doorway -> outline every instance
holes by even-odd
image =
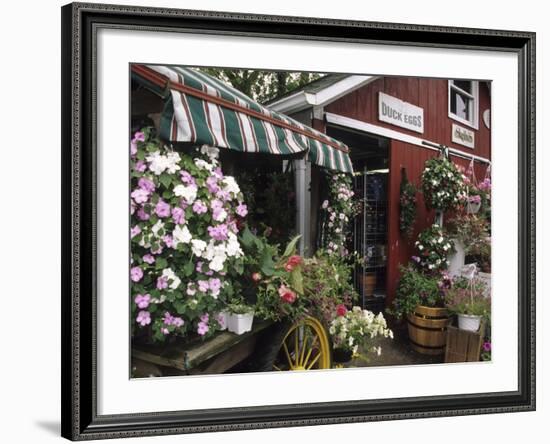
[[[345,143],[350,149],[350,156],[353,164],[354,174],[353,184],[354,188],[354,198],[357,203],[357,211],[352,223],[352,235],[349,241],[349,250],[357,253],[360,262],[355,266],[354,277],[354,285],[360,297],[360,302],[363,308],[377,313],[383,311],[385,307],[387,282],[388,234],[388,223],[387,219],[388,209],[389,149],[389,139],[371,134],[337,126],[327,126],[327,134]]]

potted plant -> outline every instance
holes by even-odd
[[[240,335],[251,330],[254,316],[254,307],[241,302],[233,302],[228,304],[226,309],[227,317],[227,329],[231,332]]]
[[[331,323],[329,329],[332,338],[333,348],[333,361],[339,363],[344,363],[349,361],[354,358],[360,358],[367,361],[366,353],[373,352],[381,355],[381,348],[372,344],[372,339],[380,336],[393,338],[393,334],[391,330],[387,328],[387,323],[382,313],[375,315],[371,311],[363,310],[359,306],[354,306],[351,310],[347,310],[344,305],[337,307],[337,315]]]
[[[481,319],[489,316],[491,303],[490,302],[490,297],[486,296],[485,287],[485,283],[474,275],[475,271],[475,264],[474,271],[470,276],[457,276],[453,279],[449,288],[445,289],[445,301],[449,312],[457,315],[459,329],[475,332],[479,330]]]
[[[434,224],[419,234],[418,239],[415,243],[417,251],[417,255],[412,257],[416,264],[427,273],[436,273],[446,269],[449,264],[448,256],[454,252],[454,246],[446,232],[441,226]]]
[[[409,336],[413,349],[424,354],[440,354],[444,352],[446,341],[446,330],[449,320],[448,313],[444,305],[444,296],[441,289],[448,285],[448,279],[445,274],[437,273],[425,274],[415,264],[411,263],[406,267],[401,267],[401,276],[392,308],[387,311],[398,319],[406,318]]]
[[[466,209],[468,214],[477,214],[479,211],[481,207],[482,197],[478,194],[468,195]]]
[[[459,170],[454,163],[443,156],[427,160],[422,175],[422,188],[426,205],[428,209],[433,209],[441,211],[445,211],[459,207],[463,201],[466,194],[466,187],[464,181],[464,176]]]
[[[491,257],[490,252],[490,246],[489,227],[487,222],[484,218],[474,214],[457,214],[454,218],[449,221],[447,225],[447,229],[455,245],[456,254],[450,257],[449,271],[453,275],[457,274],[464,264],[466,260],[473,259],[484,271],[490,268]]]

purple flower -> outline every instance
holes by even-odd
[[[468,200],[469,200],[470,203],[476,204],[481,202],[481,196],[477,195],[472,195],[474,196],[470,196]]]
[[[170,205],[162,200],[161,198],[156,205],[155,209],[155,213],[161,218],[164,218],[170,216]]]
[[[141,326],[145,326],[151,323],[151,319],[150,314],[148,311],[143,311],[143,310],[139,312],[137,318],[136,317],[136,322],[140,324]]]
[[[172,216],[174,223],[179,224],[184,224],[185,222],[185,213],[183,209],[179,207],[174,207],[172,210]]]
[[[131,196],[137,204],[148,202],[147,201],[149,197],[149,193],[147,191],[140,188],[136,188],[131,194]]]
[[[202,261],[198,261],[196,265],[196,270],[198,273],[202,273],[202,269],[203,263]]]
[[[247,205],[241,203],[237,206],[236,211],[236,212],[239,216],[244,217],[248,214]]]
[[[203,336],[208,332],[209,328],[207,324],[203,322],[199,322],[198,324],[197,333],[202,336]]]
[[[145,141],[145,136],[143,132],[139,131],[134,134],[133,140],[137,141],[141,141],[141,142]]]
[[[131,269],[131,280],[134,282],[138,282],[142,279],[143,275],[143,272],[141,268],[137,266],[132,268]]]
[[[416,256],[412,256],[411,259],[416,262],[419,263],[420,263],[421,260],[420,257]]]
[[[207,212],[208,211],[208,207],[200,200],[196,200],[192,207],[194,212],[197,214],[203,214]]]
[[[141,177],[138,182],[138,187],[148,192],[149,193],[151,193],[155,191],[155,186],[154,182],[149,179],[145,177]]]
[[[165,276],[161,276],[157,278],[156,288],[160,290],[167,288],[168,284],[168,278]]]
[[[195,184],[195,180],[192,175],[188,172],[184,170],[183,169],[180,173],[181,181],[184,183],[189,184],[187,185]]]
[[[212,296],[216,296],[220,293],[221,285],[221,280],[217,278],[213,278],[209,279],[209,285],[211,292]]]
[[[147,166],[144,161],[140,160],[139,160],[135,163],[134,167],[135,171],[139,172],[143,172],[146,170]]]
[[[213,171],[213,173],[218,179],[222,179],[224,177],[222,171],[220,167],[216,167]]]
[[[209,287],[209,282],[205,280],[198,280],[197,282],[199,291],[205,293],[208,291]]]
[[[163,246],[161,244],[157,244],[159,245],[155,248],[151,248],[151,253],[155,255],[161,254],[163,250]]]
[[[142,259],[143,259],[143,261],[149,264],[153,264],[155,261],[155,257],[152,255],[148,253],[149,254],[145,254]]]
[[[211,202],[211,206],[212,210],[221,209],[223,208],[223,202],[217,199],[213,199]]]
[[[483,349],[486,353],[487,352],[491,351],[491,342],[484,342],[483,345]]]
[[[180,327],[184,325],[184,322],[182,318],[173,316],[168,312],[165,312],[164,318],[163,320],[166,325],[172,325],[176,327]]]
[[[141,233],[141,228],[137,225],[135,225],[135,226],[131,228],[131,238],[132,238]]]
[[[130,153],[133,158],[137,153],[138,149],[137,150],[137,145],[136,141],[132,140],[130,146]]]
[[[211,176],[206,179],[206,184],[208,189],[211,194],[216,194],[219,190],[220,192],[220,188],[218,184],[218,178],[215,176]]]
[[[230,200],[231,197],[229,192],[225,190],[221,189],[220,191],[216,193],[216,196],[224,202]]]
[[[228,234],[228,232],[227,225],[223,224],[221,224],[214,227],[210,226],[207,228],[209,236],[214,239],[220,241],[227,240]]]
[[[208,323],[209,319],[209,315],[208,313],[204,313],[204,314],[200,316],[200,321],[206,323]]]
[[[143,206],[141,206],[137,212],[137,215],[140,220],[145,221],[150,219],[150,215],[145,211]]]
[[[164,237],[163,235],[163,240],[168,248],[172,248],[174,247],[174,243],[173,238],[171,235],[165,235]]]
[[[169,330],[167,328],[163,327],[162,326],[161,330],[160,330],[163,335],[167,335],[169,334]]]
[[[143,309],[148,307],[151,298],[149,294],[141,295],[143,294],[137,294],[134,301],[138,307],[138,308]]]

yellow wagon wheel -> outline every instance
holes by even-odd
[[[283,371],[296,370],[304,370],[327,369],[331,368],[331,356],[329,339],[324,327],[316,318],[310,317],[306,317],[292,325],[284,335],[280,347],[273,363],[273,370]]]

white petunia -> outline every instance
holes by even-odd
[[[235,180],[232,176],[226,176],[222,181],[224,190],[234,195],[236,195],[240,192],[240,188]]]
[[[157,238],[163,235],[164,233],[160,235],[159,236],[159,231],[162,229],[164,229],[164,223],[160,220],[159,220],[153,225],[152,229],[151,229],[155,237],[157,237]]]
[[[217,148],[206,145],[203,145],[200,150],[202,154],[207,156],[212,161],[218,159],[219,155],[219,149]]]
[[[178,197],[183,197],[188,204],[192,204],[195,200],[197,196],[197,187],[193,184],[186,186],[179,184],[173,190],[174,194]]]
[[[181,281],[174,272],[171,268],[165,268],[163,271],[162,276],[166,278],[168,278],[167,279],[169,283],[169,288],[173,289],[177,289],[181,282]]]
[[[202,159],[196,158],[194,161],[195,165],[200,169],[202,169],[212,172],[214,168],[215,167],[211,164]]]
[[[176,227],[173,231],[172,234],[174,246],[176,248],[179,243],[183,243],[187,244],[191,242],[192,238],[192,236],[187,227],[188,226],[183,226],[183,228],[182,229],[180,225],[176,225]]]
[[[198,257],[201,257],[202,253],[206,250],[207,244],[205,241],[198,239],[194,239],[192,240],[191,241],[193,254]]]

